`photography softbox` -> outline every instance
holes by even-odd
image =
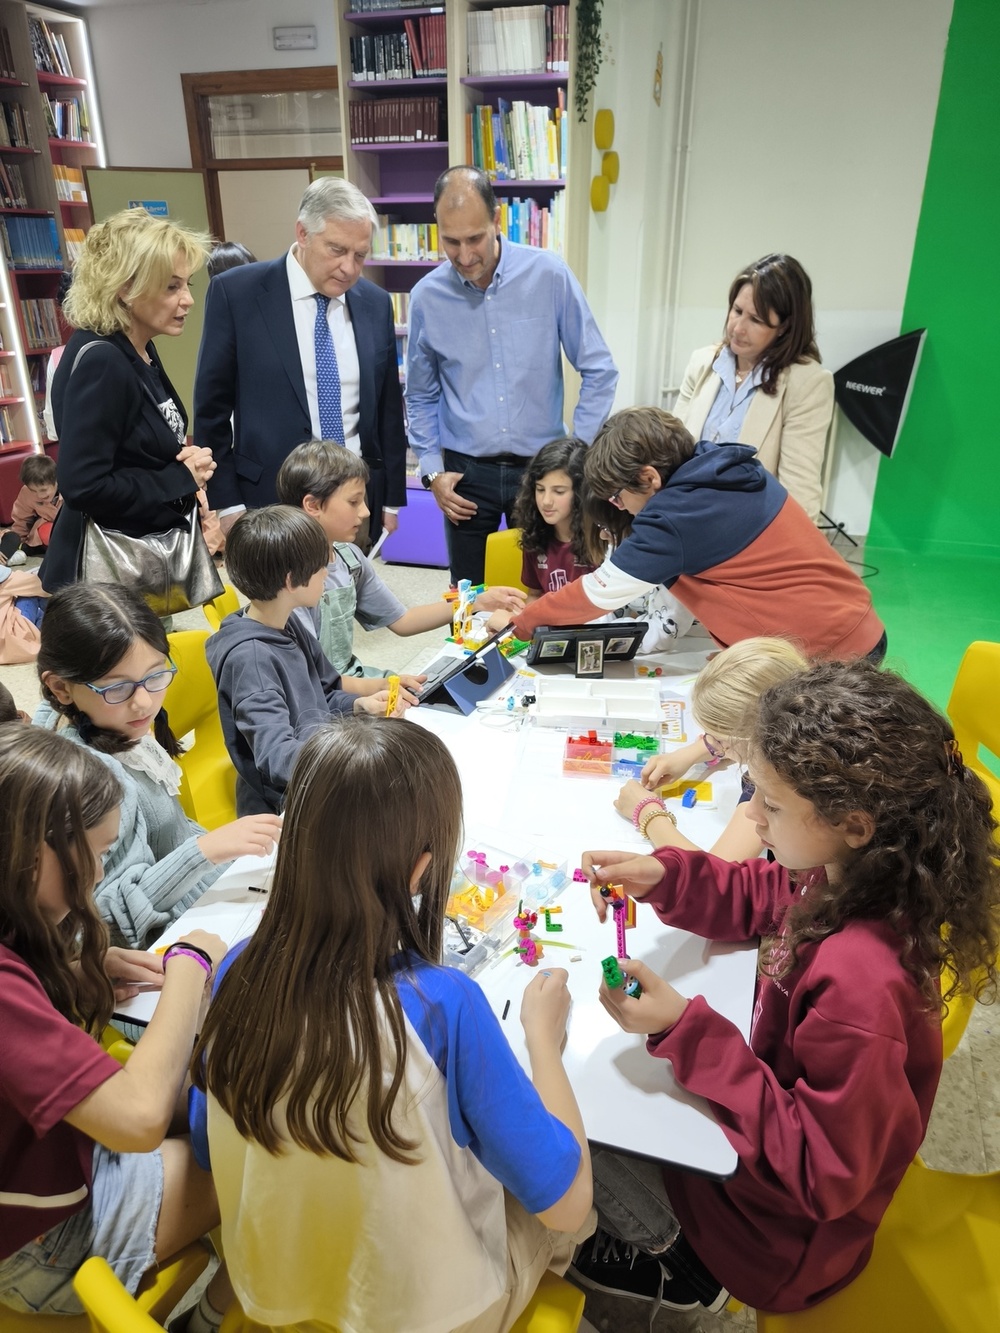
[[[835,398],[844,414],[864,437],[885,456],[891,458],[904,421],[927,329],[919,329],[901,336],[870,350],[834,372]]]

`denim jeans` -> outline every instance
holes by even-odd
[[[456,485],[456,494],[477,504],[477,512],[469,519],[456,524],[444,519],[452,579],[469,578],[474,586],[483,582],[486,540],[489,534],[498,530],[501,516],[506,517],[508,527],[513,526],[513,508],[528,459],[517,459],[508,454],[485,458],[477,458],[451,450],[444,450],[444,470],[463,473],[462,480]]]
[[[693,1285],[699,1297],[710,1301],[716,1297],[721,1285],[695,1253],[682,1234],[664,1185],[661,1163],[643,1158],[620,1155],[592,1145],[594,1196],[600,1228],[644,1252],[659,1257],[672,1277],[681,1278]]]

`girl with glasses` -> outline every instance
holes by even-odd
[[[787,639],[761,637],[744,640],[717,654],[701,671],[692,690],[692,711],[706,730],[692,742],[670,753],[656,756],[645,765],[640,781],[628,780],[614,803],[621,816],[630,820],[656,848],[667,846],[701,850],[677,828],[674,816],[657,793],[661,787],[679,781],[695,764],[704,763],[710,770],[723,761],[746,764],[746,739],[752,732],[760,698],[766,690],[793,677],[808,666],[807,660]],[[710,851],[723,859],[736,861],[759,856],[762,843],[745,816],[745,803],[753,797],[753,785],[744,777],[742,794],[730,820]]]
[[[44,700],[33,721],[97,752],[115,774],[123,790],[120,834],[104,858],[104,877],[95,894],[98,911],[110,925],[113,943],[142,947],[202,895],[229,861],[244,854],[268,855],[281,827],[274,815],[249,816],[208,833],[186,818],[179,801],[180,771],[174,759],[182,750],[169,728],[162,697],[174,676],[164,627],[139,594],[118,584],[74,584],[52,596],[43,623],[38,668]]]

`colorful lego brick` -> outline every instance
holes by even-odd
[[[633,976],[626,980],[624,987],[624,994],[633,998],[638,998],[642,993],[642,989],[640,984]]]
[[[615,957],[611,956],[602,960],[601,966],[605,982],[610,989],[617,989],[623,986],[625,980]]]
[[[652,666],[640,664],[635,666],[635,673],[638,678],[658,678],[663,676],[663,668],[660,666]]]
[[[689,787],[684,793],[681,799],[682,806],[686,808],[693,808],[697,801],[697,792],[693,787]]]
[[[656,737],[646,734],[615,732],[613,742],[616,749],[628,749],[656,754],[659,749],[659,742]]]

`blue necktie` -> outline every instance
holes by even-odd
[[[317,310],[314,332],[317,390],[320,430],[322,439],[344,444],[344,431],[339,370],[327,318],[328,296],[316,293]]]

